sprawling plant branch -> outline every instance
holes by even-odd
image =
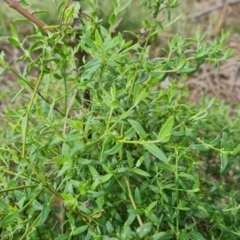
[[[47,28],[47,26],[45,23],[35,16],[27,9],[23,7],[22,6],[18,0],[4,0],[8,5],[33,23],[40,28],[46,31],[52,31],[52,29],[51,28]],[[81,49],[75,54],[75,56],[77,60],[77,64],[78,68],[83,65],[83,58],[85,54]],[[87,109],[89,108],[90,97],[90,93],[89,90],[85,90],[83,95],[84,95],[83,107]],[[74,27],[78,25],[83,25],[82,19],[82,9],[80,8],[77,19],[74,19],[72,27]],[[80,3],[81,3],[81,0],[66,0],[65,8],[69,7],[69,5],[76,1]],[[71,47],[74,48],[76,47],[77,41],[71,41],[70,44]],[[76,37],[79,41],[81,37],[80,34],[77,34]]]
[[[51,32],[51,29],[48,29],[44,27],[48,26],[38,18],[32,14],[29,10],[23,7],[22,6],[19,2],[18,0],[4,0],[9,6],[18,12],[40,28],[46,31],[46,30],[50,30]]]

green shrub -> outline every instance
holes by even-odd
[[[228,35],[223,32],[220,38],[213,42],[203,41],[203,35],[198,28],[193,39],[186,39],[177,35],[169,42],[165,57],[149,59],[149,41],[161,31],[179,19],[171,19],[171,9],[177,6],[177,1],[144,1],[143,6],[146,12],[146,18],[143,23],[148,34],[143,40],[143,36],[135,35],[136,43],[126,42],[122,32],[112,36],[111,31],[117,21],[117,17],[132,1],[112,1],[114,10],[109,19],[109,30],[100,25],[96,12],[98,5],[89,0],[85,2],[92,8],[91,18],[83,19],[84,25],[76,30],[70,28],[72,17],[77,15],[80,6],[77,2],[60,13],[62,23],[55,31],[44,35],[39,31],[20,42],[15,27],[11,27],[13,36],[6,39],[13,45],[23,50],[24,54],[18,61],[24,60],[28,62],[23,72],[16,72],[4,59],[4,52],[0,55],[1,72],[10,71],[17,75],[22,89],[16,95],[14,99],[22,102],[22,107],[4,112],[9,124],[4,129],[1,147],[1,182],[0,219],[1,239],[178,239],[238,239],[240,235],[239,230],[239,205],[234,199],[235,193],[231,190],[228,201],[221,204],[220,197],[217,205],[211,199],[211,191],[201,185],[205,180],[200,178],[200,171],[203,164],[201,157],[202,152],[213,151],[221,157],[221,172],[226,168],[228,156],[239,152],[239,147],[234,149],[226,147],[225,135],[216,139],[207,139],[199,135],[210,108],[217,103],[214,99],[196,109],[187,104],[184,98],[185,92],[172,83],[165,89],[156,90],[154,86],[167,78],[170,72],[185,75],[197,71],[200,65],[208,61],[215,64],[231,55],[230,52],[223,44]],[[82,65],[76,69],[74,57],[80,48],[87,54]],[[87,90],[91,93],[90,108],[83,107],[83,93]],[[76,47],[72,48],[69,43],[77,36],[76,31],[81,31],[81,38]],[[163,23],[156,20],[160,12],[169,16]],[[34,69],[38,71],[36,79],[29,73]],[[26,42],[31,43],[29,48],[25,47]]]

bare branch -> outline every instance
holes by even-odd
[[[50,31],[48,30],[52,31],[52,29],[48,29],[44,27],[48,26],[38,18],[31,13],[30,13],[28,9],[22,7],[18,0],[4,0],[9,6],[18,12],[40,28],[46,31],[46,30]]]

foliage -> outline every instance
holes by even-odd
[[[228,35],[223,32],[220,38],[213,42],[206,41],[199,28],[191,40],[177,35],[169,41],[166,56],[149,60],[150,42],[158,33],[180,19],[171,19],[171,10],[177,6],[177,1],[145,1],[142,6],[145,10],[145,18],[143,24],[148,36],[134,35],[136,42],[126,41],[122,32],[112,33],[120,13],[126,8],[131,6],[131,1],[112,1],[114,10],[109,19],[109,29],[104,28],[100,23],[96,13],[98,5],[89,0],[85,3],[91,8],[91,16],[83,19],[84,25],[76,30],[71,28],[72,16],[76,16],[80,6],[77,2],[65,10],[64,3],[60,4],[62,24],[52,32],[44,35],[39,31],[20,42],[15,26],[11,26],[12,36],[4,39],[22,50],[24,55],[17,61],[26,60],[27,64],[23,72],[18,72],[4,60],[4,52],[0,56],[1,72],[10,71],[17,75],[22,88],[13,99],[23,102],[20,108],[7,110],[4,116],[8,119],[1,144],[1,182],[0,219],[1,239],[173,239],[238,239],[240,235],[239,227],[239,205],[235,199],[236,193],[232,190],[223,205],[219,199],[218,205],[210,199],[211,194],[200,177],[203,164],[202,153],[211,151],[220,156],[221,162],[219,169],[223,173],[227,165],[228,157],[238,153],[240,148],[227,148],[226,133],[213,140],[200,135],[210,108],[216,104],[215,98],[197,108],[191,107],[184,99],[185,93],[173,83],[166,89],[157,90],[153,87],[168,78],[170,73],[176,73],[182,75],[190,74],[198,70],[199,66],[207,61],[216,65],[222,60],[230,56],[230,51],[223,45]],[[80,48],[87,53],[84,64],[76,69],[73,58]],[[90,109],[83,108],[83,93],[87,88],[91,94]],[[70,44],[80,31],[82,37],[75,49]],[[165,13],[168,17],[163,23],[157,20],[158,13]],[[36,78],[29,73],[34,69],[39,72]],[[31,94],[23,92],[30,88]]]

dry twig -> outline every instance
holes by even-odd
[[[188,18],[192,19],[194,18],[198,18],[203,16],[209,14],[214,11],[224,7],[225,4],[229,5],[233,5],[238,4],[240,3],[240,0],[229,0],[224,3],[222,3],[211,7],[207,9],[204,9],[204,10],[190,15]]]

